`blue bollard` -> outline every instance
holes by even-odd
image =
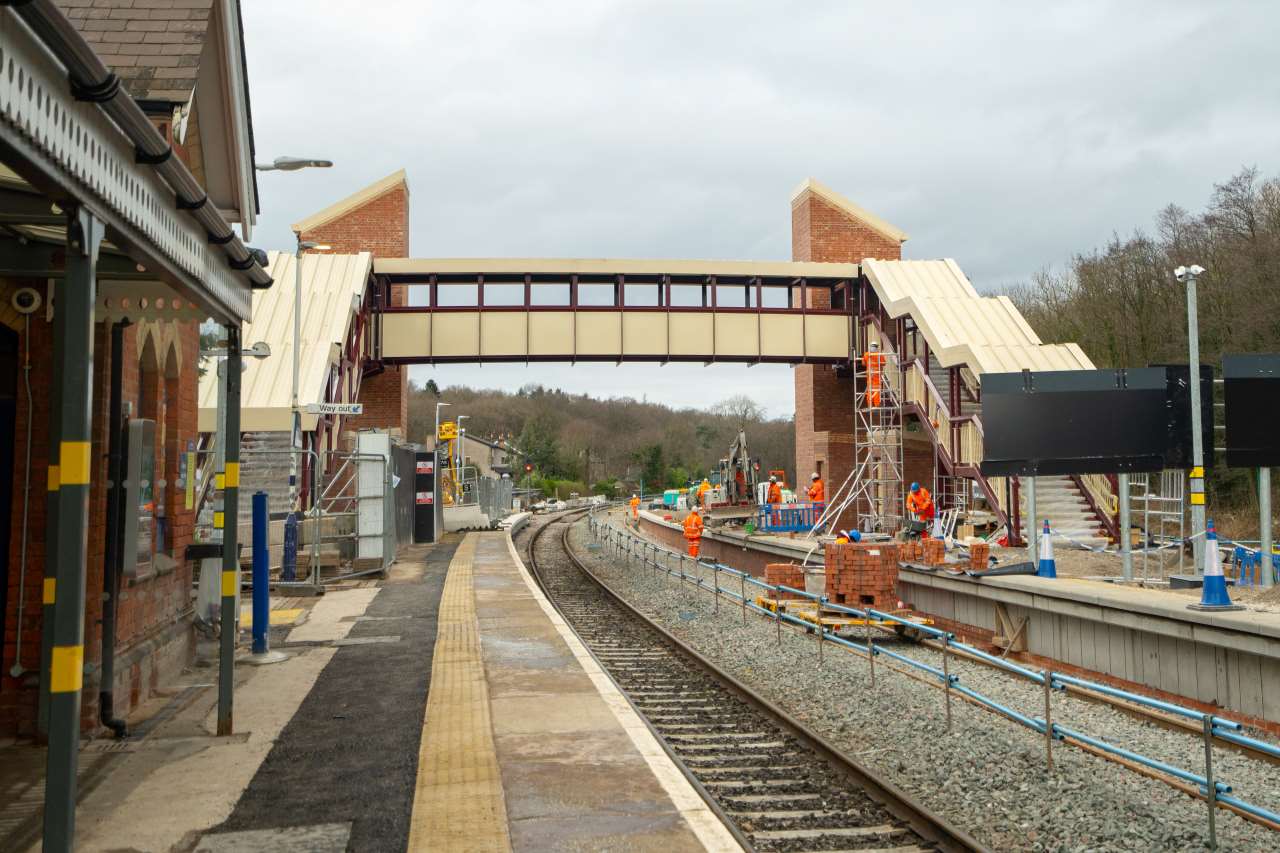
[[[265,654],[268,650],[269,612],[269,530],[268,497],[267,492],[259,491],[253,495],[252,502],[252,654]]]

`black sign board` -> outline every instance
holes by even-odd
[[[1188,372],[1185,366],[1129,369],[1033,372],[982,375],[984,454],[981,470],[987,476],[1144,472],[1191,467],[1191,455]],[[1212,368],[1202,368],[1202,386],[1206,458],[1212,454]]]
[[[1280,354],[1256,354],[1223,356],[1223,362],[1226,438],[1226,462],[1229,467],[1280,467],[1280,394]]]
[[[437,529],[438,496],[436,473],[436,459],[434,451],[418,451],[415,455],[414,490],[414,541],[420,543],[435,542]]]

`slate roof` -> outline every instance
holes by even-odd
[[[209,28],[214,0],[54,0],[58,6],[108,67],[120,77],[129,94],[139,101],[186,103],[190,98],[198,76],[200,58]]]

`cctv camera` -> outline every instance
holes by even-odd
[[[11,298],[11,306],[19,313],[25,315],[34,314],[40,307],[43,300],[41,294],[36,289],[29,287],[24,287],[15,291]]]
[[[1197,265],[1191,265],[1190,267],[1184,266],[1180,266],[1174,270],[1175,278],[1180,282],[1185,283],[1189,278],[1194,279],[1205,272],[1204,268]]]

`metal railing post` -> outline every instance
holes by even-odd
[[[777,644],[781,646],[781,620],[780,616],[781,604],[781,592],[778,586],[773,587],[774,595],[774,604],[773,609],[775,626],[777,637]]]
[[[713,584],[713,613],[718,615],[718,602],[719,598],[718,575],[718,563],[712,562]]]
[[[1052,672],[1047,669],[1042,672],[1044,683],[1044,705],[1045,741],[1047,768],[1052,773],[1054,766],[1052,744],[1052,736],[1053,728],[1051,710]]]
[[[951,685],[951,680],[949,671],[950,647],[950,638],[948,636],[943,638],[943,664],[944,686],[944,696],[946,719],[946,727],[948,732],[951,732],[952,724]]]
[[[747,620],[747,614],[745,590],[745,573],[740,576],[740,584],[742,624],[745,625]]]
[[[1209,833],[1208,848],[1217,850],[1216,837],[1216,786],[1213,769],[1212,743],[1213,733],[1213,716],[1206,713],[1203,717],[1203,731],[1205,758],[1206,799],[1208,810],[1208,829]]]
[[[874,647],[874,642],[871,631],[871,621],[869,611],[864,609],[863,614],[866,631],[866,640],[870,673],[870,681],[871,687],[874,691],[875,686]]]

